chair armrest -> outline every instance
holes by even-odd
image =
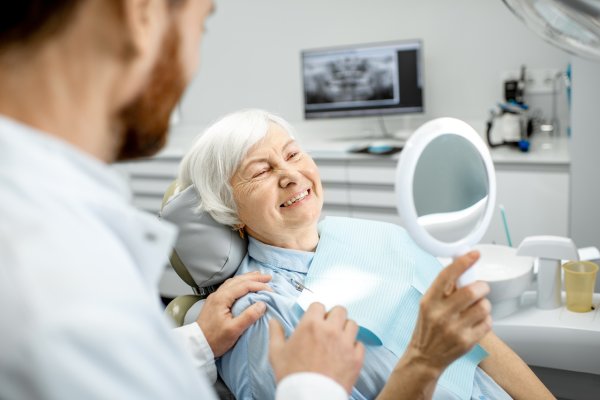
[[[184,319],[187,313],[192,306],[204,297],[197,295],[183,295],[177,297],[170,302],[167,306],[164,313],[171,317],[177,327],[184,325]]]

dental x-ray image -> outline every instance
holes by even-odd
[[[395,104],[399,102],[398,62],[396,53],[390,48],[366,52],[359,52],[351,51],[332,54],[315,55],[304,60],[305,64],[304,72],[305,98],[307,109],[340,108],[351,106],[363,106],[367,105],[376,106]]]

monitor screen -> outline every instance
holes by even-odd
[[[423,112],[422,52],[422,42],[417,40],[386,43],[358,45],[326,49],[308,50],[302,51],[302,65],[305,119],[319,118]]]

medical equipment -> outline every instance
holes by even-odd
[[[487,297],[492,304],[492,308],[491,315],[494,320],[503,318],[518,311],[522,294],[529,288],[534,279],[533,267],[534,257],[517,256],[515,248],[500,245],[488,244],[480,244],[475,246],[476,250],[480,251],[481,256],[479,262],[478,278],[488,283],[490,287],[490,292]]]
[[[439,118],[426,123],[418,129],[408,140],[401,154],[396,171],[396,192],[397,208],[404,226],[415,241],[424,249],[435,256],[454,257],[466,253],[481,239],[487,229],[495,207],[496,191],[495,171],[488,148],[475,130],[463,121],[451,118]],[[473,266],[459,280],[459,285],[465,285],[477,279],[477,266]]]
[[[508,145],[513,146],[524,152],[529,151],[530,145],[529,138],[533,132],[533,120],[527,117],[526,113],[528,106],[521,103],[509,103],[503,104],[498,104],[498,111],[494,110],[490,110],[490,117],[487,122],[486,127],[486,136],[488,144],[491,148]]]
[[[533,31],[547,41],[571,53],[590,59],[600,60],[600,3],[596,0],[503,0],[506,6]]]
[[[517,255],[526,256],[538,257],[539,263],[537,282],[537,307],[541,309],[554,309],[562,306],[561,291],[561,277],[560,270],[561,260],[579,260],[579,256],[575,245],[571,239],[554,236],[532,236],[524,239],[517,251]]]

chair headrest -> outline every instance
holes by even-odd
[[[176,225],[179,229],[179,233],[171,259],[172,266],[183,280],[189,285],[196,289],[217,285],[233,275],[241,263],[247,252],[247,241],[229,227],[216,222],[208,213],[196,211],[199,200],[199,196],[194,186],[191,186],[167,199],[163,204],[160,217]]]

